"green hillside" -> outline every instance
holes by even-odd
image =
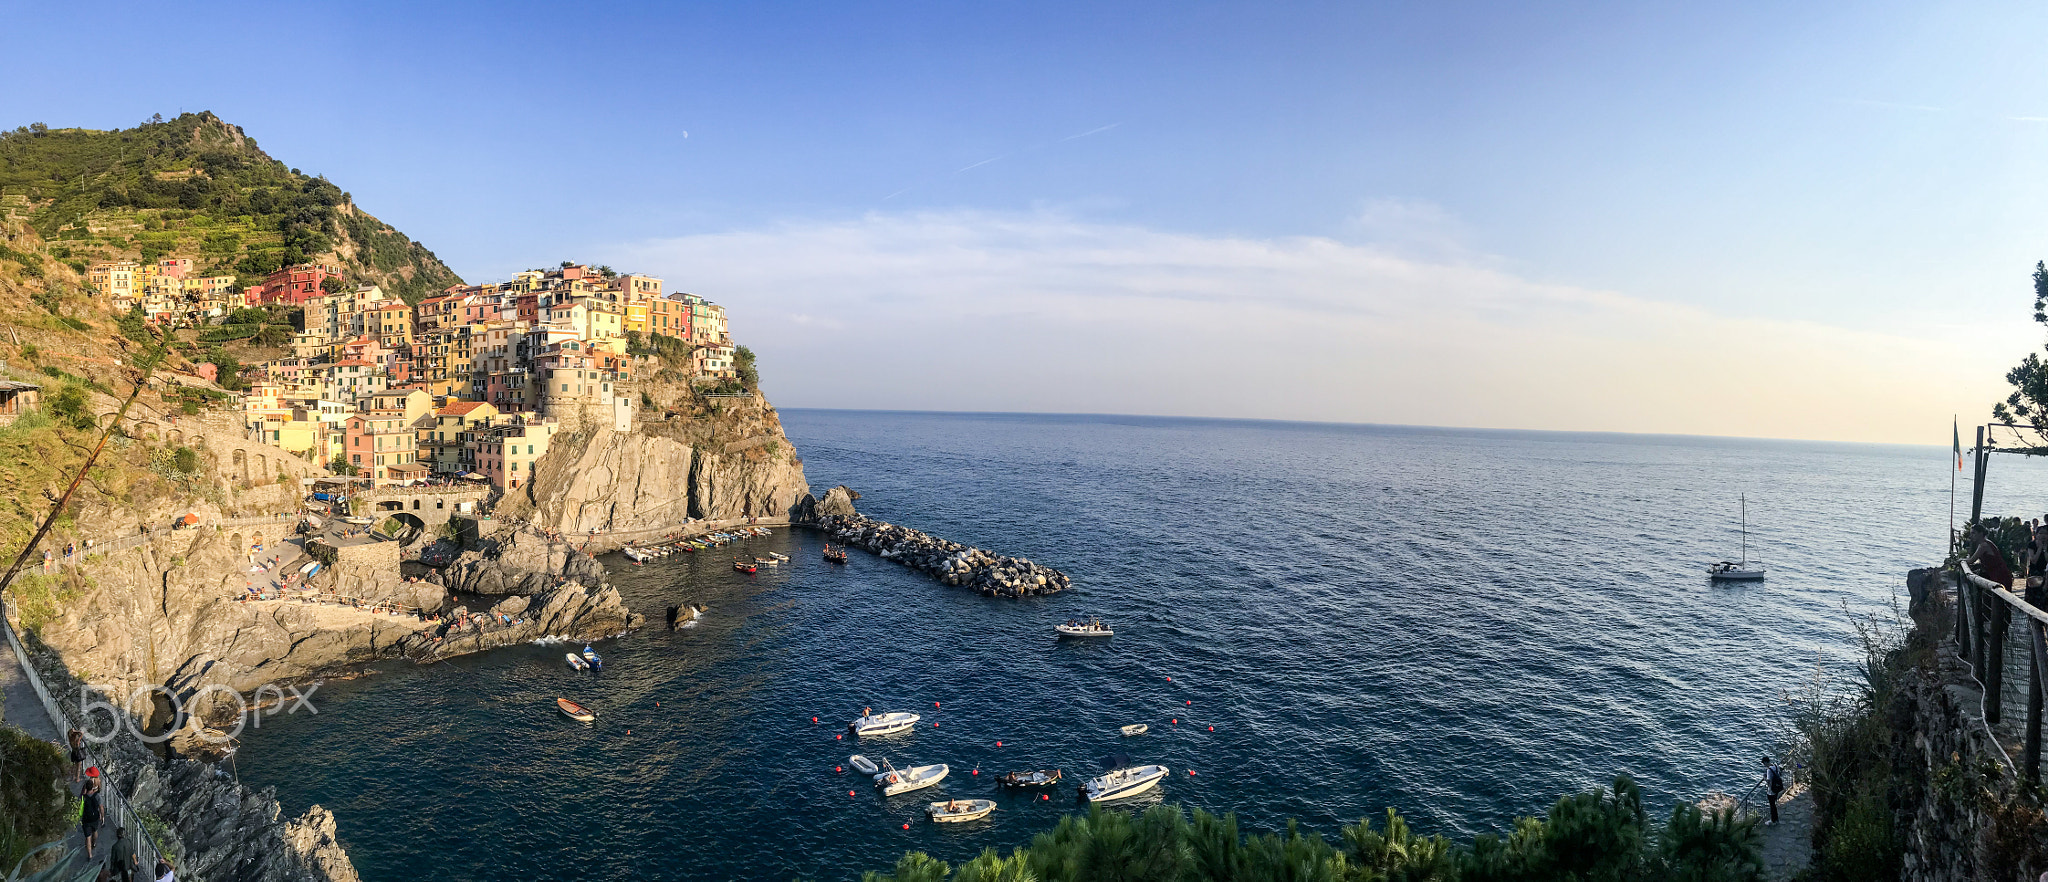
[[[0,219],[21,220],[41,235],[50,256],[81,272],[93,261],[120,259],[154,260],[166,256],[193,257],[205,275],[236,274],[246,287],[283,265],[319,260],[342,266],[353,281],[375,283],[411,302],[462,280],[429,250],[356,207],[349,194],[323,177],[309,176],[268,156],[239,128],[203,111],[121,130],[51,129],[39,124],[0,132]]]

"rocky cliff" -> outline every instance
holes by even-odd
[[[678,531],[698,520],[787,519],[809,493],[802,462],[784,434],[775,410],[759,393],[739,398],[686,397],[672,411],[639,414],[630,432],[592,426],[555,439],[536,467],[536,479],[508,496],[497,510],[502,517],[530,522],[539,528],[592,541],[593,550],[615,547],[627,541]]]

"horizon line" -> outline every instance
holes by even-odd
[[[1569,435],[1608,435],[1641,438],[1695,439],[1813,444],[1842,444],[1866,446],[1941,449],[1940,444],[1805,438],[1785,438],[1754,436],[1588,429],[1547,429],[1489,426],[1457,426],[1328,420],[1205,416],[1199,415],[1053,411],[945,410],[901,408],[868,408],[784,406],[770,404],[776,411],[793,410],[829,412],[964,416],[1097,417],[1128,419],[1189,420],[1319,426],[1402,429],[1462,432],[1527,433]]]

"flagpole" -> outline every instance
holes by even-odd
[[[1956,459],[1955,468],[1951,470],[1951,486],[1949,534],[1948,540],[1951,552],[1954,548],[1956,537],[1954,519],[1957,482],[1957,475],[1961,470],[1962,465],[1960,449],[1959,432],[1959,415],[1954,415],[1952,425]]]

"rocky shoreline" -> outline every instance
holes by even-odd
[[[1022,558],[997,554],[854,513],[821,515],[815,526],[844,545],[859,548],[933,576],[943,584],[971,589],[985,596],[1017,598],[1050,595],[1071,587],[1071,578],[1063,572]],[[834,495],[845,488],[835,488]]]

